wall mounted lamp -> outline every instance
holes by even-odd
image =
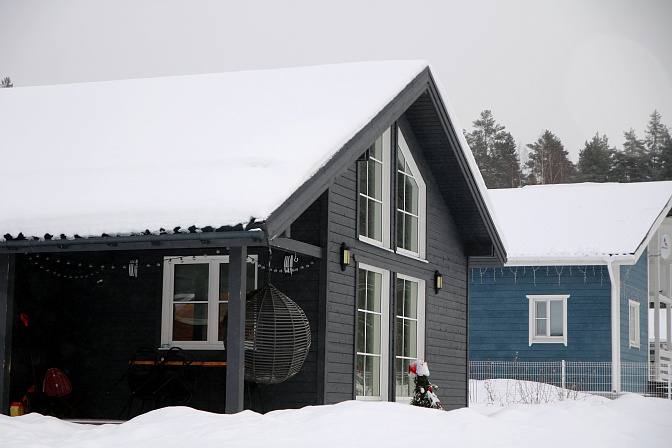
[[[350,263],[351,255],[350,249],[345,243],[341,243],[341,268],[344,272],[346,268]]]
[[[438,294],[439,290],[442,289],[442,275],[437,269],[434,274],[434,285],[435,293]]]

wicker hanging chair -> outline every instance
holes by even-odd
[[[253,293],[252,297],[247,300],[245,326],[245,365],[244,376],[246,380],[261,384],[275,384],[286,380],[298,373],[307,356],[311,341],[311,333],[309,323],[303,310],[293,301],[268,282],[266,285]]]

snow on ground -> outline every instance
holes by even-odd
[[[611,401],[607,398],[582,391],[564,389],[547,383],[509,379],[491,379],[482,381],[470,380],[470,407],[482,410],[494,409],[515,404],[539,404],[554,403],[565,400],[581,401],[592,403],[606,403]]]
[[[120,425],[83,425],[34,414],[17,417],[0,416],[0,446],[16,448],[153,447],[208,447],[215,446],[292,448],[318,446],[322,447],[373,446],[395,447],[422,446],[487,448],[494,447],[644,447],[651,448],[672,446],[672,401],[627,394],[615,400],[567,400],[553,403],[489,406],[481,403],[473,407],[449,411],[441,411],[388,402],[345,402],[339,404],[270,412],[263,415],[248,411],[233,415],[214,414],[183,407],[165,408],[146,413]]]

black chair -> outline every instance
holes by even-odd
[[[155,383],[156,386],[153,392],[157,407],[169,405],[173,406],[182,405],[187,405],[193,396],[196,388],[196,377],[190,367],[190,362],[187,358],[186,354],[180,347],[174,347],[163,354],[157,365],[157,373],[158,377]]]
[[[127,419],[130,415],[134,400],[141,400],[141,405],[139,413],[143,412],[147,401],[151,401],[153,405],[152,409],[157,407],[157,397],[155,391],[160,383],[159,372],[157,365],[157,355],[156,351],[150,348],[144,347],[135,351],[131,358],[126,372],[126,376],[131,393],[129,399],[124,407],[120,412],[120,416],[127,410]]]

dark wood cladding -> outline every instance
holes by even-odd
[[[327,403],[333,403],[354,398],[355,391],[354,382],[356,330],[356,280],[357,270],[354,264],[342,271],[339,263],[340,245],[343,241],[351,248],[354,261],[377,266],[395,273],[403,274],[424,280],[426,285],[426,358],[430,365],[433,380],[443,393],[442,402],[448,409],[466,405],[467,321],[467,263],[460,231],[453,218],[454,214],[448,206],[434,174],[409,121],[402,117],[399,122],[427,186],[427,262],[413,259],[358,240],[356,228],[357,212],[357,172],[355,163],[330,187],[331,227],[329,246],[329,283],[326,362],[327,368]],[[436,269],[444,274],[444,288],[436,295],[433,288],[433,277]],[[394,354],[390,353],[390,385],[395,380],[392,370]]]
[[[456,155],[461,149],[456,147],[450,142],[445,129],[437,113],[429,92],[425,92],[407,111],[405,116],[414,132],[419,145],[423,150],[427,158],[432,161],[430,169],[437,180],[438,188],[453,214],[455,223],[460,230],[461,237],[465,243],[475,248],[486,246],[492,247],[492,240],[485,223],[481,210],[473,197],[473,193],[469,187],[466,174],[461,168]],[[489,253],[470,253],[467,255],[488,255],[492,252],[491,248]],[[457,128],[454,132],[462,132]]]

